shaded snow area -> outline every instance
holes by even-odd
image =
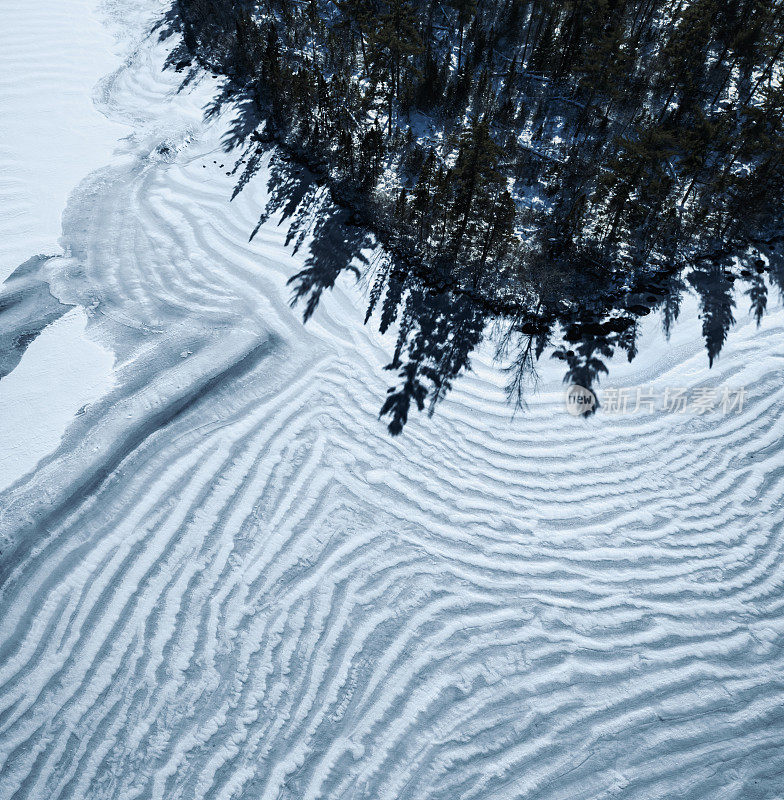
[[[394,339],[363,325],[365,289],[343,278],[304,327],[285,283],[307,256],[286,245],[287,228],[274,218],[248,243],[266,196],[263,172],[231,203],[233,157],[220,146],[230,117],[204,122],[202,110],[215,88],[211,78],[177,93],[180,76],[161,70],[168,48],[143,33],[164,6],[152,0],[113,3],[98,10],[79,0],[3,0],[0,75],[3,283],[0,289],[0,436],[0,800],[402,799],[784,798],[783,312],[773,307],[758,330],[739,300],[738,323],[713,370],[707,368],[696,305],[688,302],[668,347],[651,319],[637,360],[613,366],[609,387],[745,387],[743,408],[702,414],[633,413],[574,418],[564,408],[561,365],[545,360],[527,409],[512,416],[489,342],[431,420],[417,414],[396,439],[377,418]]]

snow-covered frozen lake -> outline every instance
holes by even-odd
[[[155,0],[113,0],[96,9],[91,0],[2,0],[0,64],[0,279],[0,427],[0,800],[75,798],[415,800],[631,798],[784,798],[784,311],[774,305],[758,330],[742,303],[723,355],[709,371],[694,301],[687,301],[669,346],[651,319],[637,360],[614,365],[606,387],[744,387],[743,409],[705,414],[642,413],[572,418],[564,408],[561,364],[545,362],[527,410],[512,416],[489,342],[432,419],[416,414],[396,439],[376,417],[390,377],[383,369],[395,340],[363,325],[365,288],[343,278],[304,327],[286,282],[306,258],[286,245],[286,227],[273,218],[248,242],[266,195],[263,172],[231,203],[233,181],[221,143],[230,118],[203,121],[211,80],[178,92],[180,76],[161,70],[169,47],[146,33],[165,5]]]

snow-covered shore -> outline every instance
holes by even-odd
[[[55,140],[64,159],[48,169],[72,190],[62,217],[61,254],[36,266],[57,301],[87,321],[72,334],[93,347],[100,375],[79,415],[68,404],[34,458],[8,466],[16,481],[0,497],[0,800],[15,798],[600,798],[775,798],[784,795],[784,606],[782,359],[784,314],[775,308],[757,331],[751,318],[738,324],[715,368],[708,371],[693,304],[665,349],[651,321],[637,361],[615,365],[607,386],[745,387],[746,399],[739,413],[599,415],[585,422],[565,413],[560,364],[543,364],[539,391],[513,419],[488,345],[431,420],[415,417],[395,440],[377,419],[391,343],[363,324],[363,291],[344,279],[304,328],[285,282],[304,261],[286,246],[286,227],[272,220],[248,243],[266,193],[262,174],[229,204],[233,182],[221,144],[227,118],[204,123],[201,111],[213,89],[207,81],[178,94],[179,76],[161,71],[167,48],[140,34],[160,5],[146,0],[127,11],[119,1],[103,13],[122,36],[97,88],[82,86],[51,124],[72,130],[86,118],[80,103],[91,95],[107,126],[82,150],[65,136]],[[37,75],[75,74],[46,37],[29,37],[6,57],[17,94]],[[61,30],[54,3],[50,22],[76,54],[102,52],[110,40],[87,5],[67,1],[62,19],[84,21]],[[51,234],[11,198],[5,220],[26,219],[9,251],[19,265],[49,246]],[[5,159],[19,186],[35,187],[27,206],[37,210],[34,153],[19,145],[20,127]],[[21,34],[47,14],[44,5],[8,0],[3,10]],[[30,346],[1,385],[49,368]],[[23,391],[45,408],[49,381]],[[18,417],[2,421],[18,437]]]

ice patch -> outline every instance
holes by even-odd
[[[114,355],[86,337],[87,315],[83,309],[77,307],[45,328],[31,344],[17,367],[0,384],[0,492],[31,471],[42,458],[55,450],[68,426],[81,409],[103,396],[113,385],[112,371],[114,363]]]

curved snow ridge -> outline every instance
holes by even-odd
[[[266,193],[258,179],[231,203],[230,159],[219,148],[224,122],[200,122],[201,91],[176,94],[176,76],[159,72],[164,50],[150,42],[96,94],[111,114],[127,110],[139,128],[112,166],[89,177],[73,194],[62,225],[70,259],[53,262],[50,282],[58,299],[89,309],[92,331],[117,353],[114,390],[75,422],[60,449],[35,474],[2,496],[3,578],[0,605],[0,800],[28,798],[422,798],[774,798],[784,790],[782,480],[781,312],[738,327],[712,373],[707,371],[696,324],[680,325],[669,357],[646,353],[618,373],[624,386],[745,386],[744,409],[725,415],[632,414],[575,420],[564,409],[558,367],[543,365],[541,390],[513,420],[498,371],[484,350],[432,419],[414,417],[401,437],[391,439],[376,414],[386,386],[389,342],[362,325],[362,294],[343,281],[304,328],[285,282],[304,261],[285,245],[286,227],[272,220],[248,243]]]

